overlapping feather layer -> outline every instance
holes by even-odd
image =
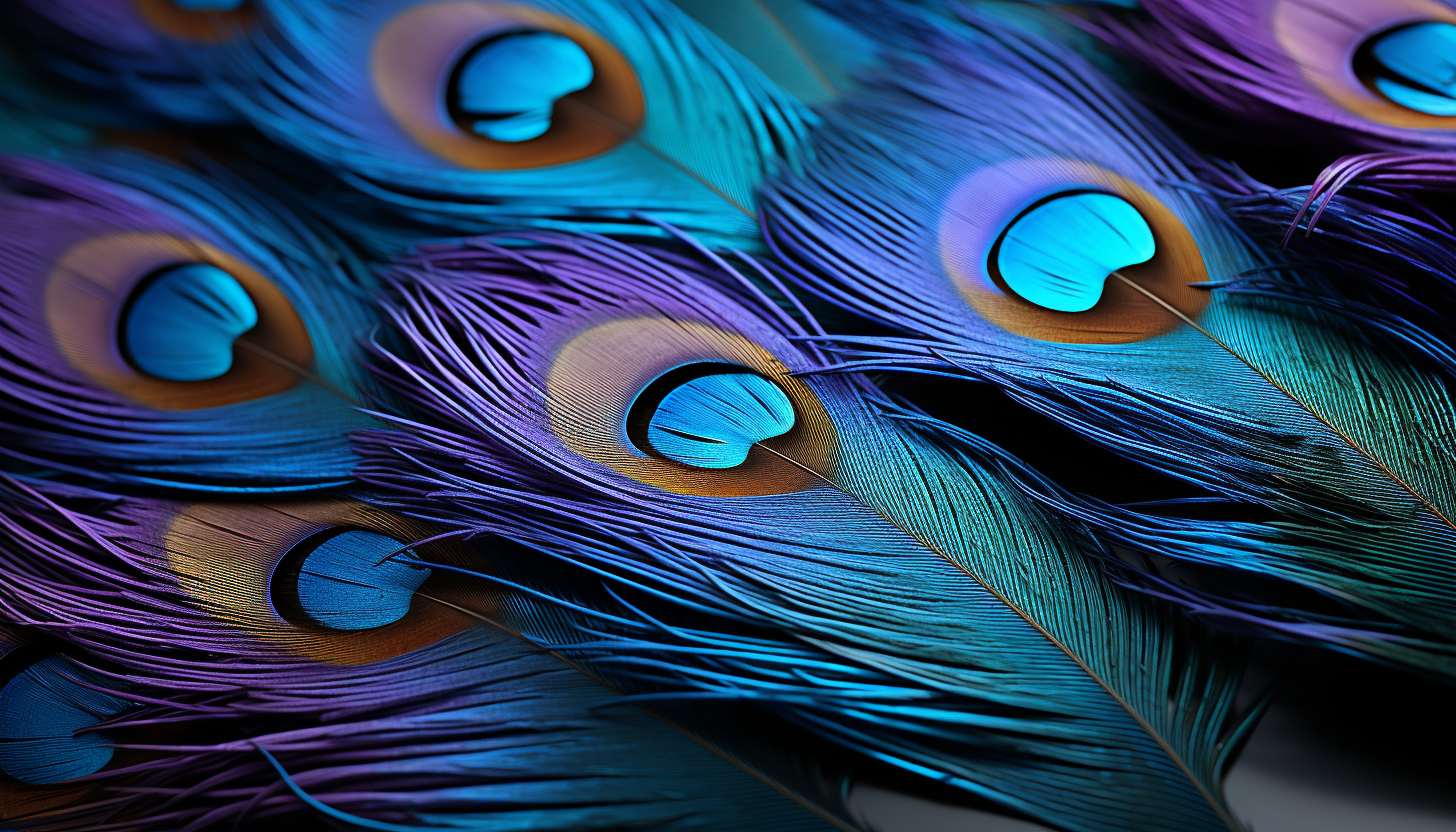
[[[824,299],[912,337],[835,337],[839,353],[856,366],[954,374],[1002,385],[1019,401],[1118,451],[1229,497],[1277,508],[1282,519],[1268,524],[1190,522],[1181,518],[1075,509],[1121,542],[1186,559],[1291,580],[1405,626],[1395,641],[1354,619],[1336,640],[1348,648],[1450,674],[1452,518],[1456,460],[1444,450],[1455,414],[1445,381],[1450,366],[1431,336],[1354,304],[1332,302],[1318,274],[1270,270],[1271,262],[1244,239],[1190,172],[1190,151],[1070,52],[1047,42],[1027,39],[983,17],[960,22],[888,11],[877,19],[932,60],[904,57],[872,94],[845,104],[816,136],[816,161],[805,176],[777,180],[767,195],[765,224],[771,247],[792,265],[792,277]],[[975,214],[970,198],[995,206],[999,191],[970,186],[1011,166],[1034,171],[1065,190],[1107,187],[1141,203],[1159,230],[1159,249],[1164,271],[1125,272],[1123,297],[1107,296],[1085,319],[1046,311],[975,282],[999,225],[1016,215]],[[1298,633],[1299,610],[1280,610],[1275,628]],[[1329,638],[1322,623],[1303,632]]]
[[[408,435],[375,434],[361,440],[364,479],[384,489],[385,502],[471,533],[505,533],[602,573],[619,622],[597,623],[599,640],[586,641],[582,625],[550,627],[568,653],[602,651],[590,666],[640,682],[644,695],[757,700],[791,722],[911,772],[926,774],[1025,814],[1071,828],[1221,828],[1231,822],[1217,794],[1227,743],[1239,733],[1231,699],[1238,675],[1211,642],[1197,663],[1179,665],[1173,658],[1190,637],[1166,610],[1118,587],[1083,534],[1046,516],[1005,478],[995,449],[949,440],[927,421],[904,427],[881,411],[893,408],[856,380],[808,375],[794,407],[805,421],[819,401],[838,452],[831,460],[811,458],[792,432],[748,457],[761,473],[748,485],[724,475],[693,477],[679,464],[662,468],[613,424],[650,378],[685,362],[734,360],[750,367],[756,350],[767,350],[761,374],[813,372],[820,359],[784,340],[802,333],[763,297],[740,285],[737,300],[702,282],[703,267],[597,240],[536,237],[532,253],[492,247],[427,251],[402,270],[393,320],[409,351],[380,356],[395,391],[413,406],[396,424]],[[709,639],[710,624],[682,618],[705,608],[816,647],[815,671],[746,682],[749,641],[713,635],[730,653],[692,649],[678,639]],[[562,434],[564,408],[607,415],[604,428]],[[630,332],[638,355],[613,353],[609,334]],[[642,641],[640,656],[612,645],[627,633]],[[655,644],[636,634],[652,623]]]

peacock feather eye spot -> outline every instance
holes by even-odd
[[[638,397],[628,414],[628,434],[641,451],[698,468],[727,469],[744,464],[754,444],[788,433],[797,423],[794,408],[785,392],[769,380],[738,365],[706,364],[687,365],[659,376]]]
[[[373,629],[396,622],[408,614],[414,593],[431,574],[431,570],[392,558],[405,545],[386,535],[358,529],[340,530],[334,529],[311,537],[293,548],[283,560],[297,570],[291,589],[303,614],[313,622],[328,629],[349,631]],[[288,587],[275,585],[274,593],[288,592]]]
[[[1355,72],[1375,91],[1395,104],[1426,114],[1440,116],[1456,116],[1456,24],[1432,21],[1408,25],[1385,31],[1367,40],[1356,53]]]
[[[1138,210],[1121,197],[1099,191],[1064,192],[1039,200],[1012,220],[991,250],[987,270],[1018,296],[1045,309],[1062,312],[1084,312],[1093,308],[1101,298],[1107,278],[1117,270],[1148,261],[1157,251],[1151,227]]]
[[[121,316],[120,337],[122,351],[131,365],[141,372],[166,381],[193,382],[220,378],[232,368],[235,341],[258,324],[258,307],[237,279],[222,269],[208,263],[191,263],[162,269],[144,279],[128,299]]]
[[[50,655],[21,668],[0,687],[0,771],[14,780],[31,785],[47,785],[99,772],[112,759],[111,743],[101,732],[83,731],[131,707],[127,701],[84,685],[101,685],[102,680],[59,655]]]
[[[523,142],[540,137],[551,128],[554,107],[562,97],[586,88],[594,79],[594,68],[586,51],[572,39],[556,33],[540,31],[517,31],[487,38],[472,48],[456,65],[448,90],[448,106],[454,120],[463,129],[488,139],[503,142]]]

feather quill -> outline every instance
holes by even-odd
[[[825,366],[816,350],[789,342],[808,334],[744,282],[724,295],[704,280],[738,280],[725,265],[633,249],[601,239],[535,236],[531,250],[512,250],[481,239],[465,249],[431,249],[400,265],[393,321],[408,353],[379,352],[379,368],[410,407],[395,431],[360,435],[361,474],[387,504],[463,532],[508,535],[601,574],[610,592],[583,589],[569,600],[592,626],[538,624],[566,655],[585,654],[604,677],[636,679],[638,693],[673,700],[751,698],[791,722],[901,769],[936,779],[1021,814],[1067,829],[1236,828],[1219,794],[1218,777],[1241,728],[1231,709],[1238,665],[1163,609],[1119,588],[1083,534],[1052,522],[1003,475],[1000,455],[988,445],[945,441],[928,421],[908,430],[880,412],[888,404],[861,380],[814,375]],[[769,381],[793,403],[795,429],[754,443],[737,468],[700,467],[633,444],[634,405],[715,373],[748,374]],[[800,666],[747,681],[779,663],[726,625],[735,621],[816,649]],[[723,437],[712,406],[699,415],[694,435]],[[531,588],[526,565],[499,560],[495,571]]]
[[[1192,153],[1069,51],[975,18],[960,23],[871,4],[885,37],[913,51],[867,96],[845,105],[816,135],[816,160],[805,176],[774,181],[764,199],[766,238],[797,281],[827,301],[901,332],[909,337],[835,337],[840,355],[854,367],[932,372],[999,384],[1016,400],[1115,450],[1238,501],[1271,506],[1281,518],[1269,524],[1197,524],[1179,516],[1144,516],[1135,535],[1120,512],[1093,521],[1120,544],[1298,583],[1400,624],[1430,652],[1415,665],[1449,675],[1456,462],[1451,450],[1453,410],[1443,379],[1450,366],[1406,346],[1439,343],[1396,319],[1383,328],[1366,326],[1374,317],[1330,298],[1324,285],[1309,274],[1269,273],[1270,262],[1242,236],[1191,174]],[[1086,313],[1055,311],[1020,294],[990,265],[1002,239],[1037,207],[1089,192],[1113,194],[1136,208],[1156,237],[1158,254],[1143,265],[1123,253],[1116,262],[1050,267],[1053,279],[1106,282],[1102,299]],[[1109,224],[1080,237],[1039,238],[1071,263],[1117,237]],[[1357,625],[1351,631],[1366,653],[1397,660]]]
[[[822,821],[570,665],[490,625],[418,596],[407,619],[377,629],[376,636],[397,640],[436,609],[458,617],[458,625],[419,648],[362,662],[356,650],[344,663],[301,652],[304,632],[313,643],[365,636],[288,623],[272,608],[248,611],[250,559],[272,564],[288,558],[275,537],[280,517],[319,517],[326,504],[278,503],[268,526],[252,527],[238,510],[117,497],[87,490],[11,480],[1,485],[0,564],[12,579],[0,591],[0,663],[18,673],[59,663],[65,679],[78,679],[114,713],[78,737],[99,738],[110,760],[76,760],[70,772],[84,778],[25,786],[0,781],[0,818],[22,829],[61,829],[96,824],[130,830],[213,828],[221,824],[315,823],[329,817],[353,826],[380,829],[566,830],[571,829],[829,829]],[[179,558],[227,547],[229,515],[239,531],[232,567],[179,574]],[[40,727],[5,698],[20,691],[0,680],[0,737],[10,742]],[[356,514],[354,522],[388,523],[395,534],[407,533],[411,523],[376,513]],[[63,760],[72,750],[59,738],[39,753],[40,760]],[[205,510],[213,523],[179,535],[178,527]],[[0,751],[0,766],[13,775],[15,756]],[[52,700],[32,696],[35,712],[49,712]],[[50,682],[54,695],[70,695],[63,681]],[[300,635],[280,640],[278,628],[290,626]],[[425,542],[421,554],[441,556]]]
[[[353,459],[345,435],[370,423],[352,407],[364,380],[352,348],[370,324],[368,272],[335,237],[234,177],[215,180],[132,154],[71,158],[69,167],[14,156],[0,160],[0,423],[5,457],[33,467],[115,483],[240,491],[317,488],[346,482]],[[161,273],[200,263],[234,292],[234,311],[254,315],[226,323],[190,294],[145,297]],[[157,356],[193,356],[208,344],[216,355],[210,369],[177,376],[126,351],[146,338]]]
[[[267,136],[322,162],[399,215],[423,223],[422,235],[465,234],[518,226],[593,230],[616,234],[659,235],[658,226],[637,220],[639,214],[654,216],[716,240],[748,244],[756,238],[754,188],[779,157],[796,158],[812,114],[666,0],[546,1],[512,4],[380,0],[301,3],[259,2],[259,13],[269,22],[265,32],[237,45],[217,69],[217,90]],[[550,113],[547,132],[531,139],[477,132],[497,129],[504,122],[468,115],[471,106],[521,108],[526,104],[472,104],[475,89],[511,96],[524,79],[562,71],[584,58],[590,62],[591,84],[538,90],[537,114]],[[494,59],[478,87],[472,86],[474,62],[508,35],[522,31],[552,38],[564,52],[532,56],[519,74],[498,74],[528,58],[522,48]]]

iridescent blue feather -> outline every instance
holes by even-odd
[[[1265,575],[1311,588],[1394,624],[1427,652],[1393,651],[1355,615],[1340,643],[1447,675],[1456,590],[1451,567],[1456,541],[1456,458],[1448,450],[1456,415],[1446,386],[1451,367],[1434,338],[1395,318],[1338,299],[1321,276],[1307,268],[1274,270],[1275,262],[1240,233],[1194,173],[1204,162],[1069,50],[971,14],[959,21],[873,3],[856,7],[902,55],[866,95],[845,102],[816,134],[816,157],[805,176],[776,180],[765,197],[765,233],[797,282],[833,304],[904,333],[904,337],[834,337],[850,366],[929,372],[997,383],[1020,402],[1117,451],[1237,501],[1261,504],[1281,515],[1269,524],[1198,524],[1168,506],[1163,516],[1087,515],[1116,542],[1192,561]],[[1143,265],[1129,252],[1098,275],[1058,265],[1055,279],[1105,285],[1106,295],[1087,313],[1060,312],[1017,292],[994,256],[1034,207],[1089,192],[1110,194],[1135,207],[1153,228],[1158,253]],[[1050,234],[1040,243],[1043,252],[1091,245]],[[1287,633],[1299,627],[1271,621],[1273,629]]]
[[[812,114],[666,0],[548,0],[508,6],[431,4],[410,0],[297,3],[269,0],[258,3],[267,31],[239,45],[216,71],[217,88],[247,119],[278,142],[315,158],[398,214],[422,223],[421,236],[472,233],[515,226],[659,235],[658,226],[638,220],[644,214],[718,240],[749,244],[756,238],[754,189],[769,169],[798,157]],[[572,94],[573,80],[532,106],[550,114],[551,128],[538,138],[519,132],[491,139],[454,98],[477,80],[487,89],[543,76],[541,68],[500,76],[501,66],[523,61],[579,60],[579,53],[500,53],[478,71],[494,73],[490,82],[475,77],[479,60],[503,33],[557,33],[589,48],[594,74],[585,91]],[[563,80],[578,70],[560,65]]]
[[[0,205],[7,233],[0,245],[0,388],[5,392],[0,414],[6,456],[37,467],[119,483],[247,492],[317,488],[346,482],[353,463],[346,432],[370,424],[354,407],[366,388],[354,348],[371,324],[368,296],[371,278],[361,262],[325,230],[234,176],[219,173],[216,180],[134,154],[71,156],[66,166],[11,157],[0,160]],[[157,273],[189,264],[208,265],[220,281],[245,280],[248,289],[234,299],[244,319],[219,329],[204,322],[212,313],[179,295],[168,308],[154,307]],[[177,342],[185,326],[211,339],[212,359],[200,361],[202,344]],[[176,350],[190,350],[190,362],[176,362]],[[146,354],[127,355],[129,344]],[[165,314],[186,316],[169,323]]]
[[[1239,730],[1231,707],[1236,675],[1213,642],[1193,667],[1172,660],[1185,638],[1205,644],[1166,609],[1120,589],[1093,545],[1075,525],[1058,525],[1020,492],[998,450],[952,438],[928,420],[903,427],[882,412],[894,409],[861,381],[815,374],[826,367],[816,350],[789,344],[807,334],[724,268],[590,238],[536,236],[530,252],[499,248],[482,239],[468,249],[431,249],[403,266],[392,318],[409,352],[380,352],[380,366],[409,409],[393,419],[398,430],[361,435],[362,477],[382,490],[375,499],[472,536],[505,536],[601,577],[564,585],[553,564],[497,554],[466,574],[500,583],[524,598],[557,597],[521,629],[652,702],[750,702],[827,740],[1055,825],[1079,829],[1224,828],[1233,823],[1218,797],[1217,779]],[[684,413],[669,398],[700,396],[700,380],[750,371],[792,400],[795,429],[754,443],[736,467],[635,441],[639,404],[698,436],[736,436],[739,408],[772,414],[771,396],[732,394],[738,404]],[[1173,718],[1183,696],[1197,697],[1212,709]],[[756,434],[777,434],[760,415]],[[728,295],[704,280],[728,280]]]

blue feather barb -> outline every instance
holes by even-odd
[[[399,430],[360,436],[361,474],[386,504],[471,535],[504,535],[602,577],[563,597],[546,564],[497,555],[489,572],[527,598],[559,598],[518,626],[647,702],[751,702],[792,725],[906,772],[928,777],[1018,813],[1072,829],[1236,827],[1219,795],[1218,777],[1245,724],[1232,708],[1240,667],[1229,646],[1183,628],[1170,610],[1119,588],[1080,527],[1056,524],[1002,474],[1008,466],[995,448],[950,439],[927,420],[903,428],[882,412],[892,408],[861,380],[813,375],[825,367],[817,350],[790,345],[807,334],[725,266],[632,249],[605,240],[536,236],[528,253],[476,241],[470,250],[430,249],[401,266],[391,318],[408,352],[379,352],[378,363],[408,408],[394,420]],[[633,440],[634,407],[663,378],[672,389],[650,415],[696,437],[760,437],[742,460],[685,458]],[[791,404],[795,421],[777,417],[782,396]],[[697,366],[697,376],[673,375],[676,368]]]
[[[784,0],[20,0],[0,48],[0,149],[0,181],[0,827],[164,832],[329,825],[376,830],[869,830],[851,795],[862,784],[920,791],[1070,832],[1232,832],[1244,828],[1222,792],[1225,773],[1271,696],[1248,671],[1257,636],[1313,644],[1456,680],[1456,354],[1441,298],[1456,297],[1452,230],[1427,197],[1456,180],[1450,152],[1383,152],[1341,160],[1308,189],[1273,189],[1195,152],[1093,66],[1135,80],[1089,44],[1179,22],[1238,19],[1237,0],[1194,12],[1186,0],[1142,0],[1146,10],[1059,12],[1035,4]],[[1454,11],[1363,30],[1332,76],[1318,117],[1374,140],[1451,117]],[[1123,506],[1066,487],[1095,463],[1075,453],[1040,473],[977,433],[984,393],[1029,409],[1202,495]],[[1329,52],[1333,0],[1284,3],[1271,79]],[[965,421],[950,425],[874,386],[899,371],[978,382],[938,401]],[[1350,21],[1390,21],[1380,4],[1426,0],[1348,0]],[[117,141],[165,148],[179,165],[106,147]],[[1223,67],[1212,94],[1250,67]]]
[[[1241,630],[1262,622],[1271,634],[1317,639],[1344,649],[1451,677],[1456,601],[1456,456],[1449,451],[1456,419],[1437,340],[1399,320],[1338,301],[1317,272],[1281,269],[1239,232],[1194,173],[1207,165],[1067,48],[1023,35],[968,12],[964,21],[867,2],[854,8],[902,51],[893,76],[882,76],[865,95],[845,104],[816,135],[816,159],[804,176],[775,180],[764,198],[766,236],[795,281],[828,302],[903,333],[904,337],[835,336],[830,342],[849,368],[928,372],[998,384],[1019,402],[1112,449],[1234,501],[1267,507],[1278,516],[1268,523],[1206,523],[1166,505],[1159,513],[1094,508],[1095,501],[1067,508],[1118,545],[1298,585],[1351,610],[1342,627],[1329,625],[1326,609],[1289,605],[1257,615],[1216,590],[1189,605]],[[1008,277],[987,267],[1004,238],[1035,214],[1019,215],[1049,196],[1078,189],[1112,193],[1134,207],[1151,230],[1157,249],[1148,262],[1112,271],[1101,299],[1085,312],[1060,312],[1019,293]],[[1126,240],[1106,223],[1085,229],[1095,241]],[[1133,258],[1121,253],[1096,268]],[[1102,248],[1079,240],[1082,252]]]
[[[772,167],[797,159],[813,114],[666,0],[540,0],[509,4],[426,2],[419,0],[327,0],[304,4],[283,0],[257,0],[258,11],[270,24],[255,37],[237,41],[216,63],[214,89],[272,140],[314,158],[370,197],[368,207],[418,224],[421,238],[528,227],[661,236],[659,225],[641,220],[643,214],[698,233],[713,242],[753,246],[757,237],[754,190]],[[336,213],[340,206],[324,203],[319,210]],[[362,244],[380,246],[365,233]]]

